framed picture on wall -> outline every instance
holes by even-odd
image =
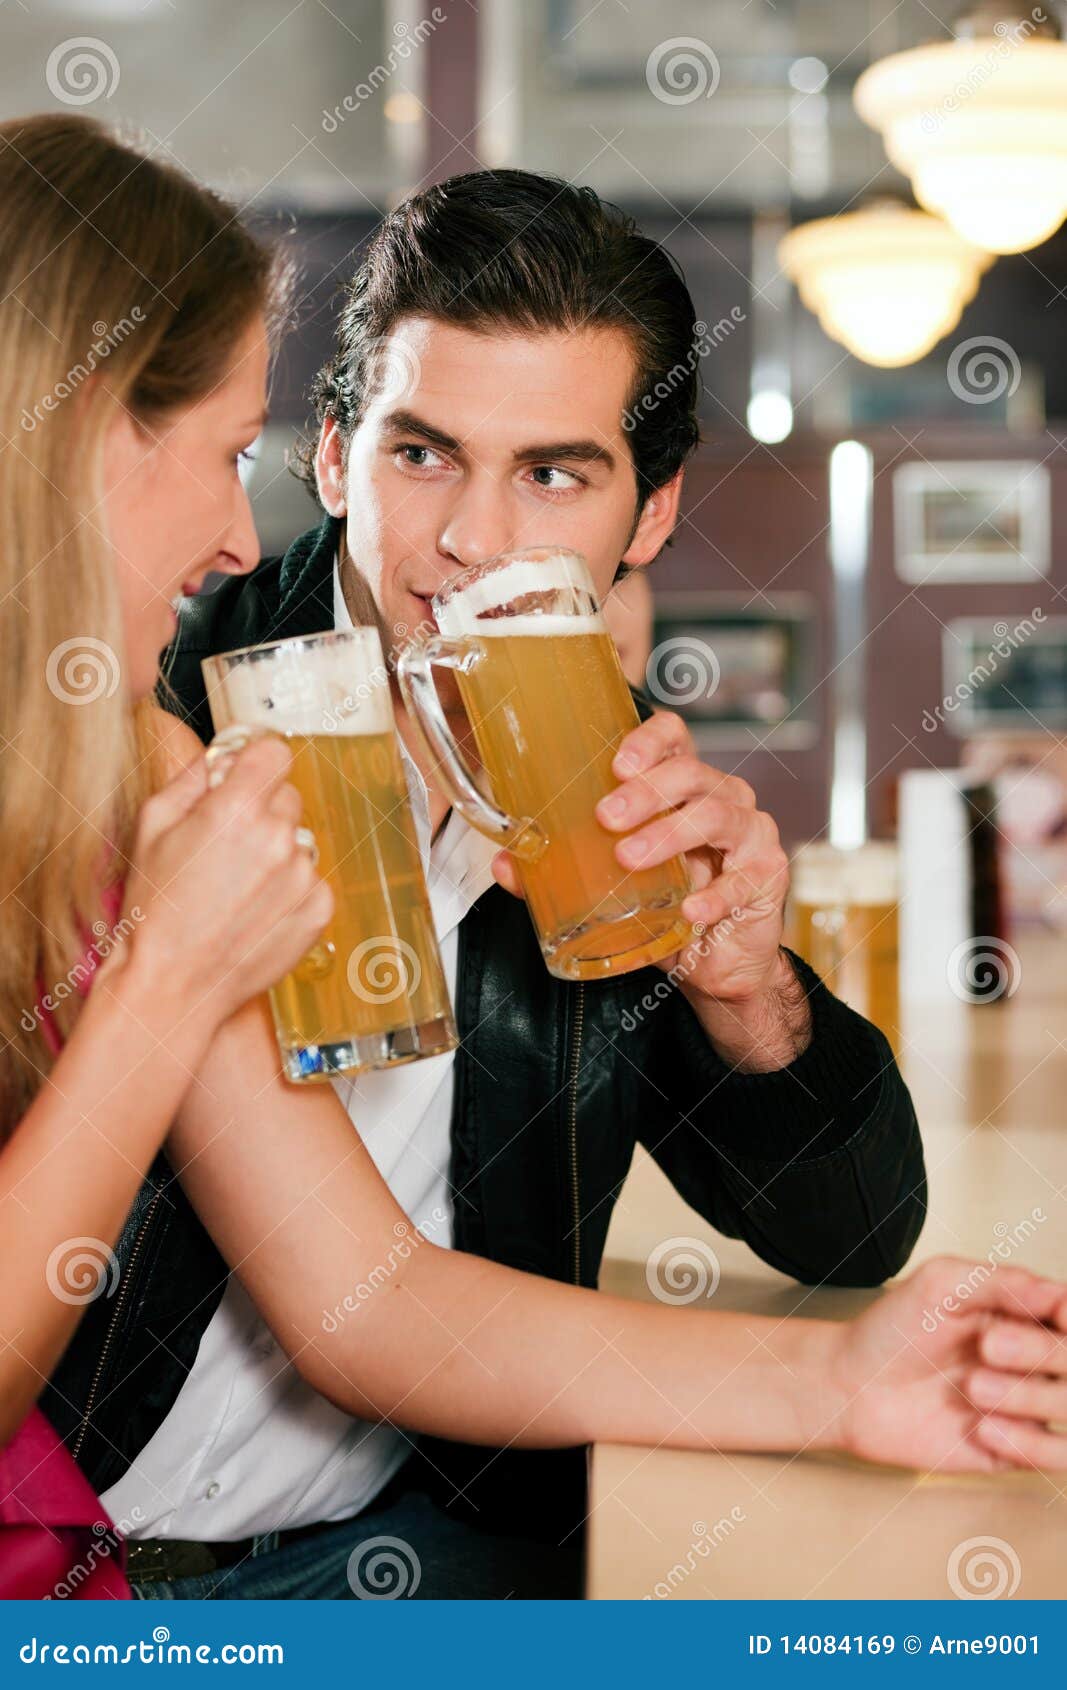
[[[677,711],[687,720],[701,749],[749,748],[761,742],[780,750],[811,746],[818,735],[814,711],[814,600],[804,593],[777,596],[773,610],[748,596],[725,593],[688,593],[655,597],[653,650],[646,669],[645,690],[654,704]]]
[[[959,736],[1067,731],[1067,617],[1009,613],[1000,618],[958,619],[948,622],[943,635],[944,695],[938,713],[949,731]]]
[[[1044,465],[1033,461],[971,461],[907,462],[893,470],[894,567],[902,580],[919,584],[1006,582],[1041,578],[1048,574],[1050,555],[1050,478]]]

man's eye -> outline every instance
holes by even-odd
[[[433,461],[438,459],[438,455],[430,448],[423,445],[410,444],[398,448],[398,452],[403,462],[413,467],[426,467]]]
[[[584,484],[582,478],[573,473],[552,465],[536,465],[531,471],[537,485],[551,491],[564,491]]]

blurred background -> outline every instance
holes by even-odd
[[[419,185],[480,165],[522,165],[586,183],[633,212],[682,262],[697,306],[703,445],[691,467],[677,539],[655,565],[649,690],[688,715],[706,756],[748,778],[791,846],[831,845],[797,860],[809,943],[832,973],[857,902],[886,937],[901,881],[906,883],[904,980],[918,996],[945,996],[946,958],[974,938],[1008,946],[985,987],[964,950],[966,1002],[1014,995],[1019,932],[1059,935],[1067,921],[1067,465],[1062,450],[1067,403],[1067,72],[1056,7],[959,9],[940,0],[658,0],[418,0],[212,0],[7,0],[0,12],[0,105],[5,116],[66,104],[126,126],[292,238],[304,274],[298,329],[286,347],[251,483],[265,553],[283,548],[316,514],[285,468],[311,376],[330,348],[337,298],[381,212]],[[869,839],[901,849],[860,853]]]
[[[707,759],[748,779],[792,852],[791,939],[845,999],[882,1027],[900,1059],[922,1126],[929,1177],[929,1212],[915,1260],[942,1250],[1064,1275],[1067,838],[1067,59],[1058,5],[960,8],[936,0],[207,0],[0,0],[0,110],[5,118],[45,108],[88,110],[175,159],[291,240],[303,274],[297,329],[283,350],[267,427],[248,479],[265,554],[281,550],[317,516],[285,460],[307,419],[307,385],[331,349],[338,298],[382,212],[419,186],[483,165],[528,167],[589,185],[627,209],[682,262],[695,302],[703,443],[688,470],[679,531],[650,572],[653,605],[615,603],[612,624],[630,671],[659,703],[683,711]],[[679,1590],[683,1596],[944,1595],[945,1570],[967,1549],[1008,1551],[1023,1597],[1063,1589],[1051,1476],[968,1486],[955,1477],[856,1473],[790,1459],[778,1477],[768,1459],[597,1449],[592,1470],[590,1588],[594,1596],[646,1595],[740,1496],[753,1521]],[[602,1286],[663,1301],[659,1264],[679,1258],[674,1299],[773,1314],[848,1314],[870,1293],[798,1286],[692,1212],[641,1147],[612,1214]],[[776,1196],[772,1164],[765,1183],[731,1170],[757,1217]],[[803,1524],[804,1556],[782,1530],[782,1501]],[[533,1124],[552,1156],[562,1128],[546,1114]],[[987,1579],[957,1594],[1002,1595]]]

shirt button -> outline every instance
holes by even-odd
[[[211,1500],[218,1494],[221,1488],[220,1484],[216,1481],[212,1481],[207,1487],[205,1494],[206,1499]]]

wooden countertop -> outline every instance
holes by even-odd
[[[587,1593],[594,1598],[940,1598],[975,1590],[1027,1598],[1067,1597],[1067,1474],[943,1477],[875,1467],[841,1457],[719,1454],[597,1445],[592,1455]],[[1003,1238],[1023,1238],[1012,1260],[1067,1278],[1067,946],[1060,937],[1044,934],[1014,940],[1021,964],[1018,990],[996,1002],[905,1015],[902,1064],[922,1126],[930,1185],[929,1215],[910,1265],[941,1252],[983,1258]],[[844,1319],[878,1292],[805,1288],[764,1264],[741,1242],[721,1237],[687,1206],[640,1148],[613,1218],[601,1281],[603,1289],[647,1299],[645,1264],[654,1248],[675,1236],[707,1240],[722,1267],[713,1307],[787,1317],[793,1312]]]

